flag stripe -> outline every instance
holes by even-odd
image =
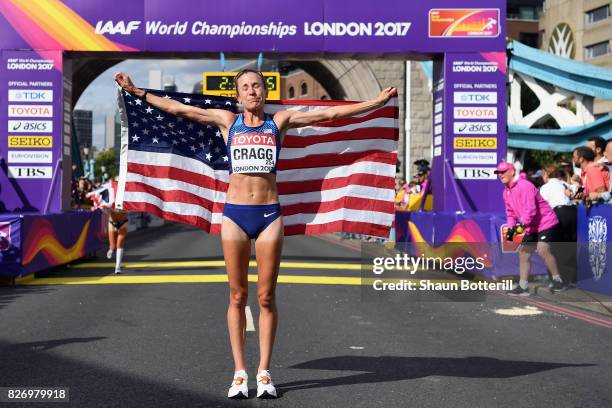
[[[383,176],[354,173],[346,177],[338,177],[316,180],[296,181],[288,183],[277,183],[279,193],[284,195],[287,194],[293,194],[312,191],[319,191],[342,188],[352,185],[357,185],[375,187],[383,187],[394,186],[394,178]]]
[[[125,206],[125,210],[139,212],[147,212],[155,215],[161,218],[171,221],[189,224],[210,232],[211,234],[220,233],[220,224],[212,224],[208,221],[200,217],[186,214],[178,214],[161,210],[158,206],[144,202],[138,202],[126,201]]]
[[[282,145],[283,149],[288,148],[299,148],[327,142],[340,141],[346,142],[354,140],[365,140],[372,139],[372,135],[375,134],[378,140],[379,139],[397,140],[398,134],[398,130],[393,128],[383,128],[361,129],[362,128],[349,131],[342,131],[324,134],[313,134],[308,137],[309,138],[287,134],[283,138]]]
[[[162,179],[171,179],[198,186],[207,189],[221,191],[226,191],[228,184],[199,174],[168,166],[146,165],[134,163],[128,163],[128,174],[136,175],[136,174],[147,177]]]
[[[396,122],[395,119],[389,118],[375,118],[363,123],[348,124],[332,128],[327,126],[320,126],[314,125],[306,126],[301,128],[291,129],[287,131],[287,135],[307,137],[314,135],[318,135],[323,132],[328,133],[333,132],[352,131],[357,129],[361,129],[365,127],[370,128],[387,128],[392,131]],[[376,137],[374,131],[372,135],[374,139]]]
[[[388,227],[376,224],[365,222],[356,222],[340,220],[340,221],[331,222],[326,224],[313,225],[303,224],[299,224],[284,226],[285,235],[316,235],[337,232],[344,232],[377,236],[388,236]]]
[[[280,159],[285,160],[300,159],[308,156],[332,154],[339,156],[349,153],[355,153],[373,151],[391,151],[397,144],[394,140],[376,139],[368,139],[366,140],[353,140],[349,143],[346,141],[320,143],[302,148],[284,148],[281,150]]]
[[[394,193],[388,189],[382,188],[374,188],[366,186],[352,185],[347,186],[347,187],[329,190],[306,192],[302,192],[295,194],[286,194],[280,195],[280,202],[282,206],[304,202],[311,203],[333,201],[343,197],[357,197],[366,198],[374,200],[378,199],[392,201],[394,197]]]
[[[354,197],[344,197],[336,200],[317,203],[300,203],[282,206],[282,211],[284,216],[294,215],[301,213],[323,213],[335,211],[341,208],[346,208],[356,210],[367,209],[370,211],[374,211],[386,213],[394,213],[394,206],[391,202],[379,200],[373,200],[368,198]]]
[[[394,174],[396,168],[395,163],[391,164],[382,163],[374,161],[361,160],[357,162],[342,166],[318,167],[307,169],[284,170],[278,173],[277,178],[277,183],[286,183],[292,181],[317,180],[327,178],[335,178],[346,177],[354,173],[358,173],[389,176],[390,174]]]
[[[360,161],[377,161],[391,164],[395,164],[397,155],[395,152],[373,151],[367,151],[363,152],[347,153],[342,155],[336,154],[314,155],[302,158],[279,161],[278,170],[301,169],[309,168],[319,166],[333,166],[348,165]]]
[[[394,118],[398,117],[399,111],[397,107],[391,106],[384,106],[384,107],[359,115],[351,117],[332,120],[334,121],[318,122],[317,126],[335,127],[353,123],[361,123],[372,119],[379,118]]]
[[[131,163],[147,165],[165,166],[172,167],[201,175],[227,183],[229,182],[229,175],[227,171],[214,171],[208,166],[197,160],[170,153],[165,153],[145,151],[135,150],[129,150],[126,162]]]

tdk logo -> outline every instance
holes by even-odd
[[[497,104],[497,92],[454,92],[454,103],[459,104]]]
[[[126,23],[122,20],[120,20],[115,23],[111,20],[105,22],[101,20],[96,23],[95,30],[96,34],[107,34],[115,35],[113,34],[129,35],[133,31],[138,29],[141,23],[140,21],[130,21]]]
[[[53,102],[53,90],[28,90],[8,89],[8,98],[9,102],[26,102],[30,101],[43,102]]]

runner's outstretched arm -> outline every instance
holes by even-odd
[[[219,127],[223,131],[229,129],[234,119],[234,114],[230,111],[219,109],[203,109],[185,104],[172,99],[160,97],[149,93],[142,89],[135,86],[129,77],[121,71],[114,75],[114,79],[121,88],[135,97],[141,99],[148,104],[162,111],[173,115],[182,117],[201,124]]]
[[[278,112],[274,117],[281,130],[286,130],[292,128],[297,128],[310,125],[315,123],[354,116],[382,107],[392,97],[397,95],[397,89],[393,87],[387,87],[377,97],[371,100],[360,103],[336,106],[323,110],[309,112],[289,111],[290,110]]]

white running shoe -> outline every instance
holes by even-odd
[[[244,399],[248,398],[248,377],[247,373],[243,370],[238,370],[240,371],[235,371],[233,379],[230,387],[228,393],[228,398]]]
[[[257,397],[264,399],[273,398],[277,398],[277,394],[276,389],[272,381],[271,376],[268,370],[261,370],[257,375]]]
[[[117,274],[121,274],[121,269],[115,269],[115,272],[113,273]]]
[[[109,248],[106,255],[107,259],[111,259],[113,255],[113,251],[114,252],[112,248]]]

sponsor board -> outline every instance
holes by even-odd
[[[497,104],[497,92],[454,92],[453,96],[455,104]]]
[[[442,136],[435,136],[434,139],[434,145],[438,145],[442,144]]]
[[[492,167],[454,167],[455,179],[479,180],[493,180],[497,178],[494,172],[496,168]]]
[[[442,113],[438,114],[437,113],[434,117],[434,124],[440,124],[442,121]]]
[[[53,136],[8,136],[8,148],[51,148],[53,145]]]
[[[472,150],[476,149],[489,150],[497,150],[497,138],[493,137],[455,137],[454,140],[453,145],[455,149]]]
[[[458,38],[493,38],[499,36],[500,32],[500,9],[456,9],[446,8],[444,9],[431,9],[429,12],[429,37]]]
[[[439,125],[435,125],[434,128],[434,135],[438,135],[442,133],[442,126],[440,123]]]
[[[473,135],[486,134],[497,134],[497,122],[454,122],[453,126],[454,134],[469,134]]]
[[[48,179],[52,178],[52,167],[48,166],[43,167],[41,166],[8,166],[9,176],[10,178],[19,179]]]
[[[454,164],[497,164],[497,152],[454,152],[453,160]]]
[[[497,107],[453,107],[453,115],[454,119],[497,119]]]
[[[8,131],[11,133],[51,133],[53,130],[53,122],[49,120],[50,121],[32,120],[8,120]]]
[[[53,102],[53,90],[27,89],[29,90],[19,89],[8,89],[8,102]]]
[[[53,117],[53,105],[8,105],[8,117]]]
[[[7,159],[8,163],[52,163],[52,151],[21,151],[9,150]]]
[[[434,157],[440,156],[442,153],[441,146],[436,146],[438,147],[434,147]]]

